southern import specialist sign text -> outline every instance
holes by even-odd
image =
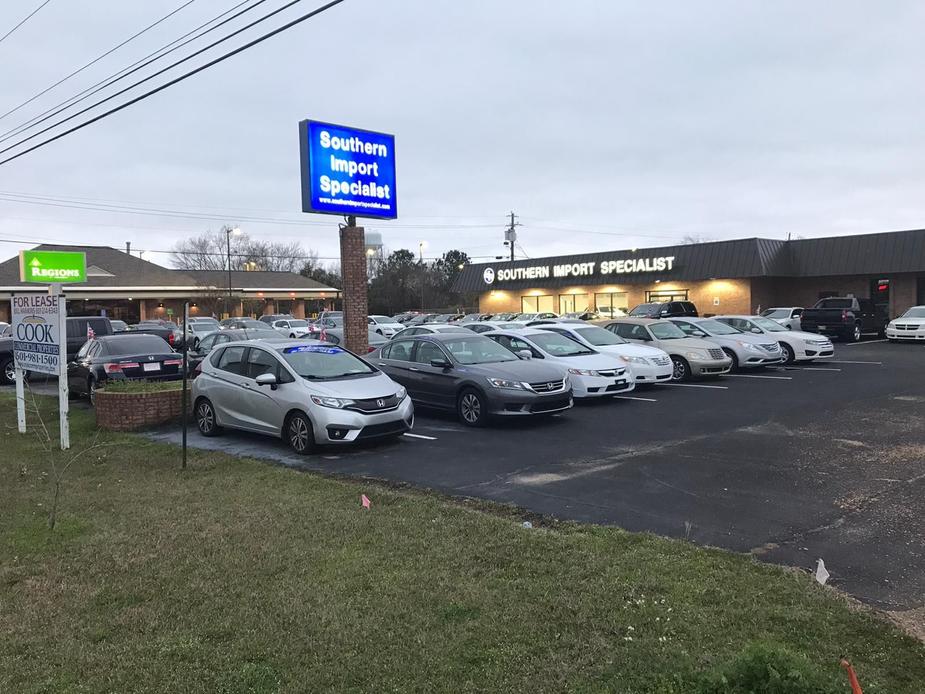
[[[66,353],[62,346],[67,338],[59,333],[59,314],[64,308],[65,296],[46,294],[22,294],[12,296],[12,327],[14,362],[19,368],[53,375],[59,373],[60,361]]]
[[[299,123],[302,200],[303,212],[356,216],[385,219],[397,219],[396,170],[394,136],[386,134],[315,121],[306,120]]]

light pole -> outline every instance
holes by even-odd
[[[226,310],[229,318],[231,315],[232,283],[231,249],[230,246],[230,239],[231,235],[240,236],[243,232],[238,226],[231,228],[225,228],[226,237],[227,259],[228,283],[228,290]]]
[[[423,251],[427,244],[427,241],[419,241],[419,259],[421,266],[421,313],[423,313],[425,304],[424,295],[425,290],[424,288],[426,276],[423,258]]]

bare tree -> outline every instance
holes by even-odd
[[[258,241],[250,238],[247,234],[227,235],[231,227],[225,225],[218,231],[211,231],[174,244],[170,261],[175,268],[183,270],[228,270],[228,240],[231,245],[231,270],[258,270],[284,272],[297,272],[301,269],[308,254],[299,242]]]

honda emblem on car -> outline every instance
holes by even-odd
[[[385,407],[385,401],[382,399],[376,399],[376,404],[378,408],[382,408]]]

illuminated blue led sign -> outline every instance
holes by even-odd
[[[384,219],[397,219],[397,203],[394,136],[327,123],[306,120],[299,123],[301,168],[302,208],[304,212],[355,216]]]

